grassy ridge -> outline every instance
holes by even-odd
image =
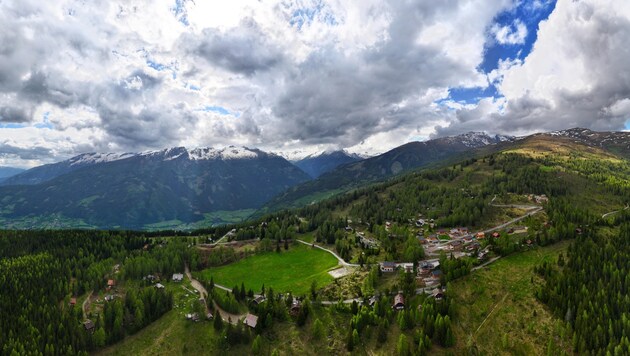
[[[263,284],[267,288],[271,287],[278,292],[291,292],[297,295],[305,294],[309,292],[312,281],[316,281],[318,288],[330,283],[334,279],[326,272],[337,264],[337,260],[329,253],[300,244],[295,244],[287,251],[282,248],[282,252],[269,252],[253,256],[225,266],[210,268],[195,274],[201,280],[209,280],[213,278],[215,283],[230,287],[244,283],[246,288],[259,292]]]
[[[556,262],[558,254],[566,250],[570,242],[566,241],[554,245],[508,256],[482,270],[476,271],[462,279],[454,282],[450,286],[455,305],[454,330],[457,342],[455,348],[461,352],[474,347],[482,354],[498,355],[502,354],[525,355],[544,354],[550,340],[561,349],[570,350],[569,340],[563,333],[561,322],[553,317],[546,307],[534,297],[534,290],[541,281],[532,268],[544,261]]]

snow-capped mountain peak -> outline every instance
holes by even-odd
[[[444,138],[452,142],[455,141],[459,141],[467,147],[474,148],[495,144],[501,142],[508,141],[512,141],[515,139],[513,136],[497,135],[490,135],[484,132],[477,132],[471,131],[471,132]]]
[[[115,161],[131,157],[136,154],[130,153],[86,153],[74,157],[69,159],[68,162],[70,166],[84,165],[88,165],[109,162]]]

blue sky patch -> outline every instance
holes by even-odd
[[[175,5],[171,10],[173,14],[178,20],[181,23],[185,26],[189,26],[189,22],[187,16],[187,12],[185,6],[185,1],[187,0],[175,0]]]
[[[318,1],[318,3],[314,7],[306,8],[301,8],[294,11],[291,18],[289,22],[292,27],[296,27],[300,31],[304,25],[312,23],[315,19],[317,17],[322,14],[324,9],[324,5],[322,1]],[[332,13],[325,12],[321,18],[323,21],[325,23],[332,26],[338,24],[335,18]]]
[[[538,26],[540,22],[547,19],[555,7],[556,1],[552,0],[547,1],[542,0],[538,1],[522,1],[517,8],[501,13],[495,19],[493,25],[502,26],[513,26],[516,21],[519,21],[525,25],[527,29],[527,35],[523,43],[515,44],[508,43],[504,44],[499,43],[488,28],[488,35],[489,37],[484,50],[484,57],[482,62],[477,69],[486,74],[498,68],[500,61],[510,59],[512,60],[517,59],[524,60],[530,53],[537,38],[537,34]],[[485,97],[499,97],[500,95],[492,83],[488,88],[451,88],[449,91],[449,100],[471,104],[475,104]]]
[[[42,129],[46,128],[47,129],[52,129],[55,127],[54,126],[51,122],[50,124],[49,117],[50,113],[49,112],[45,112],[43,116],[43,122],[35,124],[34,127]]]
[[[237,117],[241,116],[240,115],[239,113],[235,113],[221,106],[206,106],[199,110],[201,111],[208,112],[213,112],[217,113],[221,115],[229,115]]]
[[[0,129],[16,129],[23,128],[27,127],[27,125],[19,123],[0,123]]]

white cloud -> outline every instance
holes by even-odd
[[[310,0],[259,2],[246,1],[183,1],[181,6],[170,0],[133,0],[120,3],[99,0],[88,2],[69,0],[46,2],[28,0],[0,3],[0,123],[20,122],[25,128],[0,129],[0,142],[7,141],[7,152],[0,152],[0,159],[20,159],[19,149],[40,148],[21,155],[31,164],[48,162],[86,151],[132,151],[182,145],[188,146],[242,144],[269,149],[339,147],[357,147],[368,142],[373,150],[385,150],[403,141],[431,134],[434,126],[453,120],[454,111],[431,104],[436,100],[446,98],[450,87],[472,87],[487,84],[486,76],[479,72],[488,27],[498,13],[512,6],[511,0],[433,2]],[[209,106],[223,106],[236,115],[221,115],[199,109]],[[41,118],[48,111],[47,123]]]
[[[464,110],[458,114],[458,120],[453,121],[448,128],[440,129],[440,134],[460,132],[468,127],[463,118],[477,114],[478,125],[490,131],[513,134],[514,132],[527,133],[576,127],[584,127],[600,130],[621,130],[630,117],[628,110],[630,99],[630,27],[630,2],[610,0],[584,0],[578,1],[560,0],[547,20],[540,23],[536,42],[530,54],[522,61],[506,63],[488,77],[496,83],[498,91],[504,96],[505,103],[500,110],[477,112],[473,110]]]
[[[511,24],[502,26],[498,24],[492,25],[491,32],[498,43],[504,45],[511,45],[522,44],[525,42],[528,32],[526,25],[522,21],[517,19]]]

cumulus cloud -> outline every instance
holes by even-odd
[[[576,2],[560,1],[548,21],[541,24],[533,51],[524,59],[502,59],[496,71],[484,74],[480,68],[489,41],[517,47],[529,31],[519,19],[504,27],[495,24],[498,15],[514,8],[516,2],[509,0],[390,1],[384,0],[343,1],[327,0],[253,2],[248,0],[213,2],[130,0],[122,3],[66,0],[51,2],[28,0],[18,2],[0,2],[0,141],[7,153],[0,163],[15,163],[21,156],[14,148],[40,147],[28,158],[28,164],[45,163],[85,151],[134,151],[175,146],[218,146],[238,143],[270,150],[319,149],[323,147],[350,148],[356,151],[382,151],[413,139],[477,129],[511,133],[579,125],[597,128],[620,128],[628,114],[628,14],[627,4],[616,1],[595,2],[590,0]],[[482,99],[477,105],[448,102],[450,88],[483,88],[494,84],[502,97]],[[535,7],[548,7],[549,1],[537,1]]]
[[[526,26],[521,20],[517,19],[512,24],[503,26],[496,24],[492,26],[491,31],[493,35],[497,42],[504,45],[508,45],[523,44],[527,37],[528,31]]]
[[[630,98],[630,36],[630,3],[619,1],[598,1],[590,0],[574,1],[562,0],[557,2],[556,7],[547,20],[540,23],[537,40],[530,54],[523,61],[509,62],[492,75],[504,103],[493,110],[484,110],[485,103],[480,103],[479,108],[461,110],[457,113],[455,121],[437,131],[441,134],[460,132],[468,128],[466,117],[474,115],[479,126],[491,131],[506,133],[527,133],[576,127],[585,127],[600,130],[621,130],[630,118],[629,106]]]

